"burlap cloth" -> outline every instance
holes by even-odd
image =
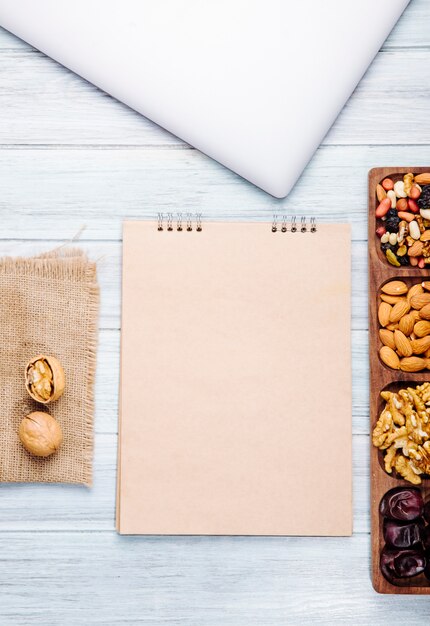
[[[91,484],[92,477],[93,425],[93,385],[95,372],[99,297],[95,263],[89,262],[82,250],[57,250],[35,258],[0,258],[0,480],[4,482],[51,482]],[[62,363],[66,378],[65,393],[59,400],[45,406],[36,403],[27,394],[24,382],[24,368],[28,361],[39,354],[54,355]],[[17,435],[19,424],[24,416],[34,410],[49,411],[61,424],[64,437],[62,447],[49,458],[33,458],[22,446]]]

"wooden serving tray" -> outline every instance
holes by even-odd
[[[375,209],[378,203],[375,190],[377,184],[388,176],[395,181],[402,179],[405,173],[410,172],[416,174],[430,171],[429,167],[396,167],[374,168],[369,171],[368,202],[369,300],[369,349],[370,371],[370,432],[371,434],[385,402],[380,397],[380,392],[385,389],[394,390],[409,384],[414,386],[430,380],[430,371],[410,373],[389,369],[380,361],[378,353],[381,345],[379,337],[378,308],[378,295],[380,287],[389,280],[400,279],[410,285],[422,279],[429,280],[430,269],[420,269],[410,266],[397,268],[389,264],[380,248],[380,241],[375,233],[376,227]],[[402,486],[412,486],[409,482],[387,474],[383,468],[383,454],[372,445],[372,437],[370,436],[371,490],[371,530],[372,576],[373,586],[377,592],[388,594],[430,594],[430,582],[423,575],[400,581],[398,585],[394,585],[387,581],[381,573],[379,563],[380,553],[385,543],[382,534],[382,519],[379,513],[379,506],[382,496],[393,487]],[[419,486],[426,502],[430,497],[430,479],[423,479],[422,485]]]

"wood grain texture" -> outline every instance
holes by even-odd
[[[369,173],[368,198],[369,225],[368,238],[369,278],[369,351],[370,373],[370,429],[373,430],[385,403],[380,401],[379,393],[392,383],[400,383],[398,388],[430,381],[430,371],[411,373],[393,370],[385,366],[378,357],[380,347],[378,313],[380,286],[390,279],[404,280],[409,287],[429,278],[429,270],[410,267],[398,268],[391,266],[380,253],[380,240],[375,235],[376,225],[375,210],[378,204],[375,191],[376,185],[388,176],[395,181],[403,179],[403,174],[411,171],[417,174],[430,171],[430,166],[418,168],[404,166],[398,170],[386,167],[376,168]],[[400,581],[396,586],[389,583],[382,574],[379,565],[380,554],[385,542],[382,535],[382,521],[379,512],[379,504],[384,494],[390,489],[397,486],[411,486],[410,483],[395,476],[389,476],[380,465],[380,453],[370,442],[371,480],[371,532],[373,585],[378,592],[386,594],[399,594],[410,593],[426,595],[430,593],[430,583],[423,575],[407,580]],[[426,502],[430,495],[429,481],[425,478],[420,488]]]
[[[375,164],[389,162],[394,166],[407,162],[418,165],[428,158],[429,146],[324,146],[319,149],[288,198],[278,201],[195,150],[135,149],[89,148],[0,148],[1,192],[0,196],[1,238],[13,239],[39,239],[71,239],[82,226],[86,226],[83,238],[91,240],[121,240],[123,219],[155,218],[158,211],[181,210],[199,211],[208,219],[271,221],[274,212],[301,215],[316,215],[319,221],[351,221],[353,241],[365,241],[367,236],[367,172]]]
[[[32,254],[69,241],[86,224],[80,243],[98,263],[102,306],[96,389],[95,483],[93,490],[55,485],[2,485],[0,491],[0,624],[55,626],[135,624],[193,626],[277,626],[319,623],[385,626],[395,620],[413,626],[428,624],[428,598],[380,597],[371,589],[369,529],[369,430],[367,321],[367,170],[378,164],[428,163],[430,8],[428,0],[413,0],[288,200],[276,201],[80,79],[0,28],[0,254]],[[353,539],[153,538],[119,537],[113,532],[118,388],[121,224],[124,218],[143,218],[178,208],[204,212],[210,219],[269,220],[273,212],[317,214],[326,221],[350,220],[353,227],[353,384],[354,535]]]
[[[378,597],[371,588],[366,556],[369,551],[368,535],[359,535],[347,540],[327,538],[322,542],[317,538],[289,538],[119,537],[112,533],[12,533],[0,534],[2,609],[3,624],[58,626],[95,625],[108,626],[143,625],[234,626],[301,625],[305,624],[366,626],[377,624],[387,626],[393,622],[416,626],[428,624],[428,598],[400,598]]]

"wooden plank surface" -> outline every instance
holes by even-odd
[[[219,626],[322,624],[386,625],[396,620],[412,626],[429,623],[427,598],[386,598],[375,595],[370,585],[369,502],[366,210],[368,169],[377,165],[423,164],[429,161],[430,5],[427,0],[413,0],[288,199],[275,200],[123,106],[4,31],[0,30],[0,255],[26,255],[58,246],[73,238],[84,225],[80,243],[98,263],[102,303],[96,391],[95,483],[92,490],[70,486],[3,485],[0,490],[0,625],[127,624]],[[153,538],[118,537],[114,531],[114,517],[119,341],[121,223],[126,218],[137,219],[176,209],[201,211],[210,219],[269,220],[273,213],[317,214],[321,221],[351,221],[353,228],[353,371],[354,533],[353,539]]]
[[[348,541],[328,538],[322,543],[319,539],[275,538],[187,538],[183,537],[159,538],[119,537],[112,533],[12,533],[0,534],[2,608],[3,624],[57,626],[65,624],[123,626],[132,624],[206,626],[251,626],[313,624],[329,626],[340,624],[363,626],[398,623],[414,626],[428,623],[428,598],[393,598],[376,596],[370,585],[366,555],[369,550],[369,535],[358,535]]]
[[[3,238],[19,239],[71,239],[85,225],[83,239],[117,241],[122,237],[122,220],[153,217],[160,211],[186,210],[203,213],[205,219],[271,220],[273,213],[308,215],[316,214],[319,221],[349,221],[353,225],[353,241],[365,241],[367,234],[366,200],[368,170],[377,164],[389,160],[393,166],[407,162],[417,165],[428,158],[429,147],[421,145],[385,146],[324,146],[319,149],[288,198],[278,201],[195,150],[172,150],[161,148],[112,148],[16,147],[0,149],[1,192],[0,196],[1,234]]]

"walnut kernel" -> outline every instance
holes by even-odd
[[[65,376],[64,371],[60,363],[56,358],[51,356],[39,355],[31,360],[27,365],[25,371],[25,380],[26,388],[30,396],[36,401],[43,404],[47,404],[58,399],[63,394],[65,386]]]

